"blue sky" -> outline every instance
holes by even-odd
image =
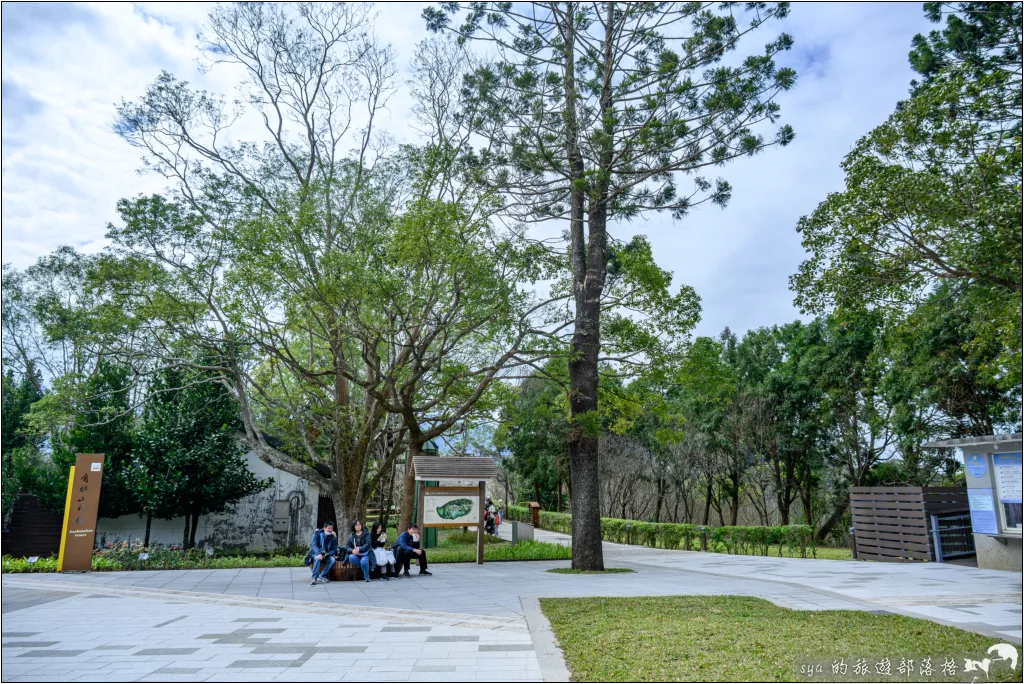
[[[115,203],[119,198],[163,189],[163,179],[138,174],[139,153],[111,132],[115,102],[138,97],[162,69],[214,92],[230,94],[234,84],[230,72],[201,73],[195,64],[197,37],[209,6],[173,3],[89,4],[3,3],[2,30],[2,260],[22,269],[59,245],[70,244],[87,253],[103,249],[107,222],[116,220]],[[643,232],[650,238],[660,265],[674,272],[676,282],[694,286],[703,301],[703,316],[696,333],[715,335],[726,325],[739,332],[797,318],[787,280],[805,257],[794,225],[830,192],[843,188],[839,163],[858,138],[883,121],[906,94],[912,75],[906,57],[913,34],[931,29],[918,3],[796,3],[781,27],[795,38],[794,49],[781,60],[798,71],[798,86],[781,98],[783,121],[792,124],[797,134],[791,146],[730,164],[719,172],[733,185],[733,199],[725,210],[705,206],[679,222],[657,214],[614,229],[617,238]],[[415,3],[378,3],[377,35],[395,46],[401,68],[406,71],[416,42],[427,36]],[[408,128],[408,96],[404,87],[391,101],[388,125],[394,138],[403,141]]]

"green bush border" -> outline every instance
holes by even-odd
[[[800,558],[816,557],[813,527],[806,525],[787,525],[783,526],[735,526],[707,527],[708,550],[735,554],[768,556],[772,548],[776,548],[778,556],[782,558],[784,546],[793,555],[799,554]],[[612,518],[601,518],[601,535],[605,541],[669,549],[699,550],[702,526],[683,523],[658,523]],[[572,534],[572,514],[540,511],[540,528],[567,534]],[[506,508],[506,519],[529,523],[530,515],[528,507],[511,505]]]

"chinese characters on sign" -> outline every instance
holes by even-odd
[[[1022,453],[1017,453],[994,454],[993,459],[997,490],[997,496],[1001,509],[1004,527],[1008,531],[1020,532],[1022,528]]]
[[[89,571],[91,567],[99,500],[105,456],[101,454],[76,454],[76,462],[71,471],[66,502],[64,532],[58,564],[58,571]]]
[[[981,534],[998,534],[998,529],[992,488],[972,488],[967,490],[973,532]]]

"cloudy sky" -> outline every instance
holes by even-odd
[[[138,174],[139,152],[110,132],[117,101],[139,97],[162,69],[211,91],[231,95],[233,84],[230,72],[201,73],[195,64],[197,40],[208,6],[180,3],[94,4],[3,3],[2,10],[2,260],[22,269],[59,245],[69,244],[89,253],[103,248],[107,222],[114,221],[117,199],[162,189],[163,179]],[[912,76],[906,57],[912,35],[930,28],[918,3],[796,3],[782,28],[795,38],[795,47],[782,61],[798,70],[798,86],[781,99],[783,119],[795,128],[797,139],[788,147],[729,164],[719,172],[734,186],[733,198],[727,209],[701,208],[679,223],[658,214],[615,229],[620,239],[639,232],[649,236],[660,264],[673,272],[677,283],[692,284],[703,299],[703,318],[696,332],[714,335],[727,325],[738,332],[798,318],[787,281],[803,258],[795,223],[830,192],[843,187],[839,163],[858,138],[883,121],[905,95]],[[394,46],[405,75],[415,45],[426,33],[416,3],[379,3],[376,35]],[[391,102],[387,127],[400,142],[408,133],[408,95],[401,91]]]

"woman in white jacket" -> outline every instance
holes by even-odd
[[[387,541],[386,532],[379,521],[373,523],[370,534],[371,542],[371,549],[370,558],[371,570],[376,567],[381,567],[381,577],[385,582],[392,576],[397,577],[396,566],[396,561],[393,552],[389,549],[385,548]]]

